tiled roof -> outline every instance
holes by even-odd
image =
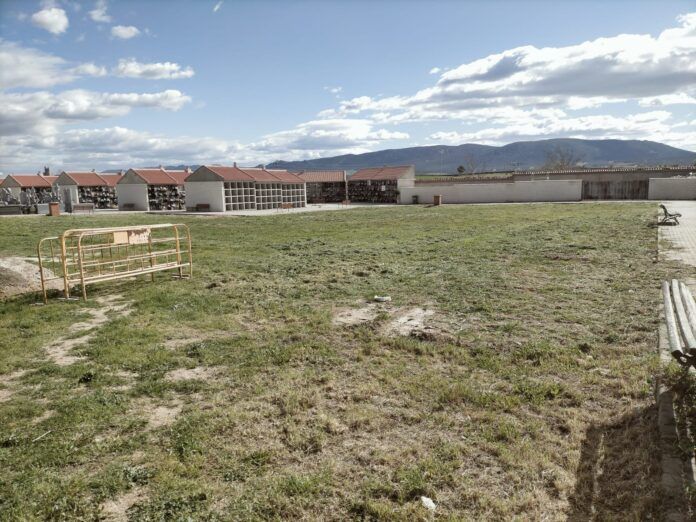
[[[98,174],[94,172],[63,172],[74,181],[76,185],[86,187],[103,186],[107,185],[106,181]]]
[[[158,167],[157,169],[130,169],[144,180],[148,185],[183,185],[184,179],[189,173],[186,171],[167,171]]]
[[[368,168],[362,169],[353,174],[349,180],[398,180],[408,173],[414,167],[410,166],[383,166],[385,167]]]
[[[112,187],[114,187],[117,183],[122,177],[121,175],[117,174],[100,174],[100,177],[106,182],[107,186]]]
[[[226,181],[253,181],[263,183],[303,183],[303,180],[285,170],[268,170],[260,168],[247,168],[216,166],[206,166],[204,167],[221,177]]]
[[[37,188],[50,188],[52,184],[57,178],[57,176],[49,176],[33,175],[8,175],[6,179],[12,179],[22,188],[28,188],[32,187]]]
[[[325,171],[304,171],[297,174],[301,179],[307,182],[324,182],[328,183],[343,182],[345,181],[345,171],[339,170]]]
[[[190,174],[190,172],[186,170],[169,170],[165,172],[170,176],[176,180],[178,185],[183,185],[185,180]]]

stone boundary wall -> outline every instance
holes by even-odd
[[[418,196],[419,203],[432,203],[434,195],[442,195],[442,202],[446,204],[451,203],[489,203],[524,202],[580,201],[582,194],[582,180],[541,180],[539,181],[520,181],[509,183],[494,183],[472,184],[451,183],[433,184],[417,184],[413,187],[403,187],[400,191],[400,203],[405,204],[411,204],[414,196]]]
[[[649,181],[649,190],[648,199],[653,200],[692,200],[696,199],[696,177],[684,177],[682,178],[651,178]]]

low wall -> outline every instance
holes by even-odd
[[[225,207],[224,186],[222,181],[196,181],[192,182],[185,182],[185,197],[186,209],[195,210],[196,205],[203,204],[210,205],[210,211],[217,212],[225,212]]]
[[[148,189],[146,184],[126,183],[120,183],[116,185],[116,191],[118,202],[118,206],[119,210],[126,210],[149,211]],[[134,205],[127,209],[123,208],[127,205]]]
[[[655,200],[691,200],[696,199],[696,177],[690,177],[686,178],[650,178],[649,185],[648,199]]]
[[[403,205],[412,203],[413,196],[417,195],[420,203],[432,203],[434,195],[443,195],[443,203],[489,203],[524,202],[580,201],[582,194],[582,180],[542,180],[540,181],[520,181],[509,183],[497,183],[471,184],[467,183],[417,184],[413,187],[405,187],[401,189],[400,201]]]

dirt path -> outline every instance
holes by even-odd
[[[85,344],[93,338],[91,331],[105,324],[113,317],[123,317],[128,315],[131,311],[129,302],[122,301],[122,296],[118,295],[96,298],[101,307],[86,310],[91,315],[88,320],[71,325],[68,336],[60,337],[46,347],[46,356],[59,366],[67,366],[84,358],[69,354],[74,348]]]

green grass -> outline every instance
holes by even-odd
[[[113,226],[176,221],[190,224],[194,245],[194,278],[179,282],[159,273],[154,284],[144,279],[90,286],[88,303],[55,301],[36,307],[37,295],[23,295],[0,303],[0,378],[21,369],[30,370],[11,384],[13,395],[0,405],[0,520],[95,519],[107,501],[134,494],[128,516],[135,520],[208,519],[232,520],[331,519],[429,520],[419,499],[422,494],[437,502],[436,519],[580,519],[590,503],[599,519],[642,519],[659,513],[658,470],[651,393],[661,279],[681,273],[678,264],[657,263],[652,204],[584,204],[415,207],[370,209],[248,218],[180,218],[143,215],[0,219],[0,255],[32,255],[37,239],[79,226]],[[388,314],[358,327],[333,327],[331,319],[336,308],[358,306],[375,295],[391,295],[393,306],[429,308],[452,326],[448,334],[405,338],[383,334]],[[44,346],[81,319],[96,297],[117,293],[132,303],[132,313],[96,329],[90,342],[74,350],[85,359],[60,368],[45,357]],[[151,430],[146,407],[181,407],[173,422]],[[213,367],[213,377],[175,382],[165,377],[172,369]],[[598,460],[591,443],[598,432],[605,451]],[[616,477],[633,476],[630,489]]]

